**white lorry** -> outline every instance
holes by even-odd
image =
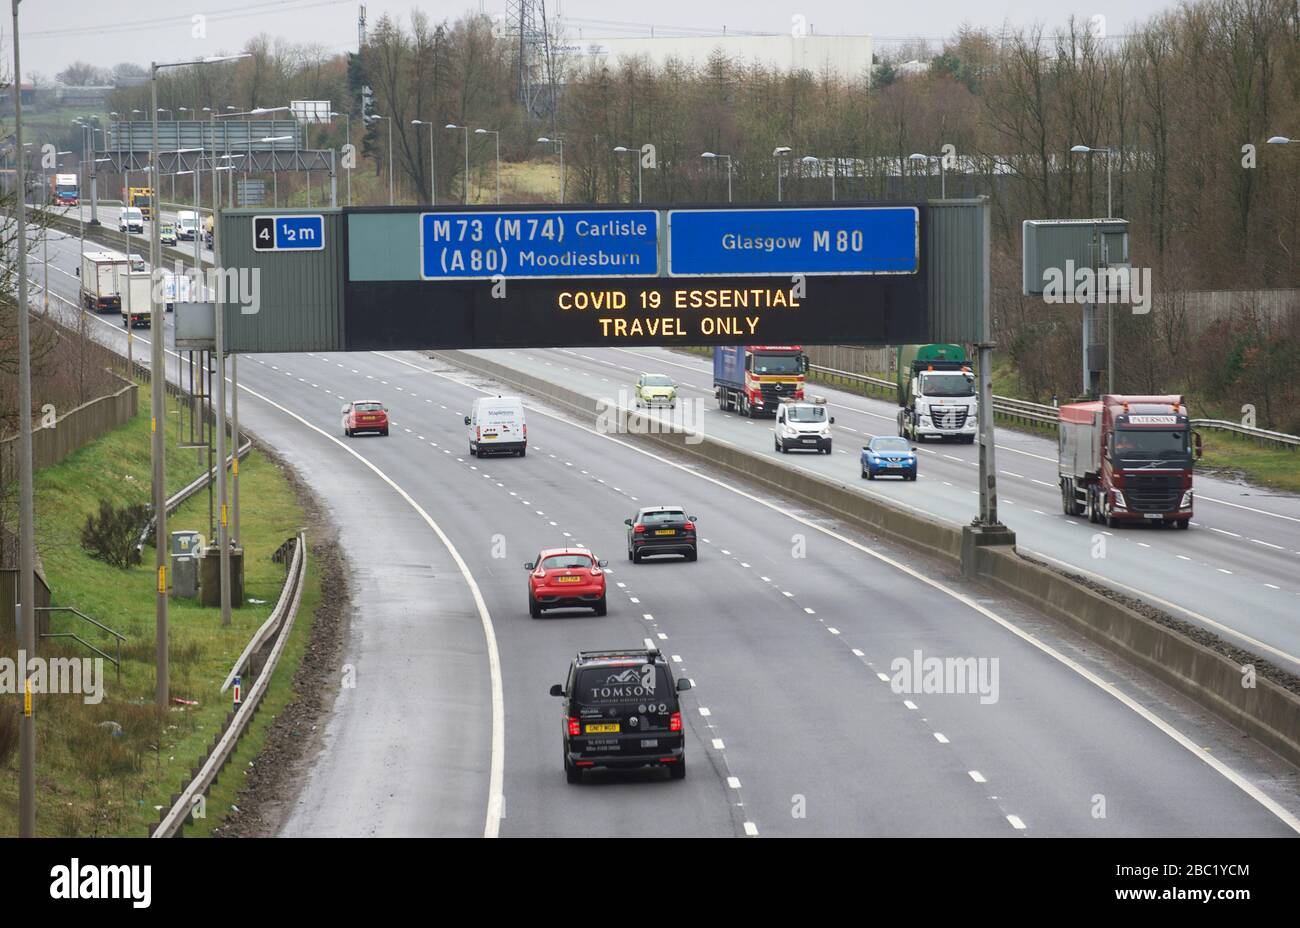
[[[898,412],[898,434],[915,441],[933,437],[941,439],[952,438],[962,442],[973,443],[978,433],[978,402],[974,374],[965,360],[922,359],[914,361],[901,398],[903,408]]]
[[[81,302],[84,310],[98,313],[119,311],[120,302],[117,279],[117,268],[126,269],[128,259],[124,254],[111,251],[83,252],[81,265],[79,269]]]
[[[152,313],[151,297],[152,285],[152,274],[148,271],[129,271],[124,264],[119,270],[117,276],[117,284],[120,296],[120,308],[124,328],[142,327],[151,327]]]

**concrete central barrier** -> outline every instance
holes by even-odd
[[[1131,662],[1258,740],[1292,763],[1300,767],[1300,697],[1264,675],[1263,669],[1249,682],[1245,667],[1231,658],[1141,614],[1047,566],[1026,559],[1010,548],[977,548],[976,576],[1004,593],[1062,623]],[[681,453],[824,510],[895,543],[938,558],[959,569],[961,564],[962,529],[871,497],[846,484],[812,474],[716,438],[679,432],[624,433],[621,437]],[[577,417],[595,422],[604,408],[598,399],[464,351],[429,351],[430,356],[542,398]]]

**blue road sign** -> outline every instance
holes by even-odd
[[[508,278],[650,277],[659,275],[658,214],[652,210],[612,210],[604,211],[436,212],[421,214],[421,277],[427,280],[488,279],[498,275]]]
[[[908,207],[852,207],[757,209],[677,210],[669,211],[669,276],[757,276],[871,274],[913,274],[919,270],[919,209]]]
[[[255,251],[320,250],[324,249],[324,220],[321,214],[305,215],[270,215],[253,217],[253,243]]]

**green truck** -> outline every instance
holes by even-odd
[[[962,346],[952,344],[900,345],[897,350],[896,381],[900,410],[898,414],[898,434],[912,440],[921,441],[931,437],[950,438],[969,443],[974,442],[978,431],[976,385],[971,365]]]

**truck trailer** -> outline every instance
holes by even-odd
[[[126,270],[128,259],[125,254],[111,251],[84,252],[79,270],[81,303],[86,311],[98,313],[119,311],[121,304],[118,288],[118,269]]]
[[[975,378],[963,347],[951,344],[899,346],[896,369],[896,384],[900,409],[897,417],[898,435],[921,442],[927,438],[952,439],[972,444],[978,435],[978,405]]]
[[[152,313],[152,274],[148,271],[140,271],[128,270],[125,264],[118,269],[118,285],[120,297],[120,306],[123,324],[125,328],[151,327]]]
[[[1088,515],[1089,521],[1114,527],[1127,523],[1173,524],[1187,530],[1193,514],[1193,459],[1201,455],[1200,436],[1191,430],[1188,409],[1181,395],[1133,396],[1106,394],[1098,400],[1059,406],[1058,467],[1063,510],[1068,516]]]
[[[800,346],[727,346],[714,348],[714,386],[720,409],[736,411],[746,416],[775,415],[778,404],[785,399],[803,400],[808,361]]]

